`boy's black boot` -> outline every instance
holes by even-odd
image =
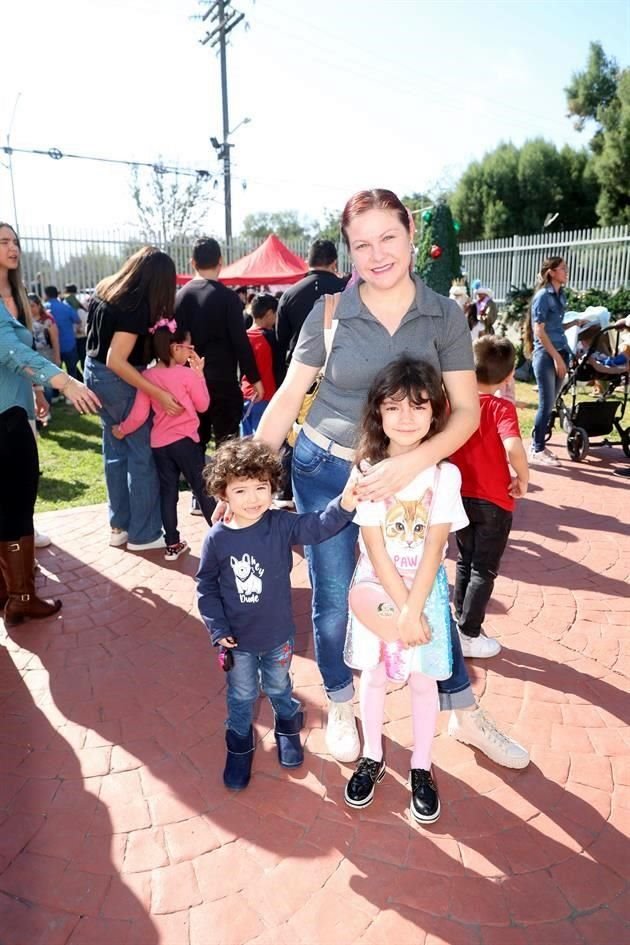
[[[247,736],[241,736],[232,730],[226,729],[226,735],[227,755],[223,778],[225,786],[231,790],[237,791],[245,789],[250,781],[254,750],[254,742],[253,727],[250,726]]]
[[[287,720],[276,717],[275,722],[275,737],[277,745],[279,763],[286,767],[298,767],[303,763],[304,753],[300,738],[300,732],[303,725],[304,713],[300,711],[292,718]]]

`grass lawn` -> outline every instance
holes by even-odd
[[[40,512],[104,502],[106,498],[101,451],[101,427],[99,417],[79,415],[72,407],[64,403],[53,405],[53,418],[49,426],[42,431],[39,441],[40,465],[42,470],[36,511]],[[537,395],[531,384],[517,383],[517,405],[523,436],[530,436],[537,400]]]

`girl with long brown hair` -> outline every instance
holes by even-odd
[[[124,420],[131,410],[138,389],[161,405],[171,417],[181,413],[182,408],[172,394],[158,387],[142,375],[151,358],[150,328],[163,318],[173,318],[175,292],[175,267],[171,257],[154,247],[145,246],[130,257],[118,272],[99,283],[88,309],[85,378],[87,386],[97,393],[102,405],[100,413],[103,431],[103,453],[111,532],[110,544],[118,547],[126,544],[129,550],[139,551],[164,547],[159,502],[159,483],[149,441],[150,427],[148,419],[135,433],[119,441],[112,433],[112,427]]]
[[[558,464],[557,457],[544,445],[549,422],[559,390],[566,375],[571,352],[564,332],[571,326],[584,324],[584,320],[580,319],[565,322],[566,300],[564,287],[568,279],[568,269],[563,257],[553,256],[543,261],[536,285],[529,316],[525,325],[525,351],[532,354],[532,365],[538,388],[539,401],[534,423],[532,443],[529,455],[529,462],[553,466]]]

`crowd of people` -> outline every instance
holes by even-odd
[[[39,465],[31,421],[49,411],[44,389],[58,390],[80,411],[98,412],[101,419],[111,545],[140,553],[159,548],[170,563],[190,549],[178,526],[179,479],[183,476],[193,491],[192,513],[205,516],[208,526],[197,577],[199,611],[227,673],[225,786],[241,791],[250,781],[255,750],[253,714],[260,687],[272,702],[280,765],[302,764],[302,708],[292,689],[290,672],[295,633],[290,596],[291,545],[304,545],[310,573],[315,656],[327,697],[326,750],[339,761],[356,765],[343,794],[349,807],[366,807],[385,774],[381,732],[388,679],[408,682],[411,701],[410,815],[420,824],[436,821],[441,809],[430,757],[438,710],[449,711],[448,735],[479,749],[497,764],[520,769],[530,763],[527,749],[508,737],[475,700],[464,658],[492,658],[501,646],[484,632],[484,618],[509,535],[515,502],[528,492],[528,466],[514,403],[499,393],[512,383],[516,354],[510,342],[492,334],[497,311],[491,292],[479,284],[445,301],[413,272],[413,217],[388,189],[357,192],[345,205],[340,228],[354,267],[350,281],[338,275],[335,243],[318,239],[311,249],[308,275],[277,298],[264,291],[244,302],[220,281],[222,247],[212,238],[197,239],[192,254],[193,279],[176,293],[174,264],[167,253],[144,246],[97,286],[86,313],[85,354],[79,352],[74,327],[83,324],[75,286],[66,286],[65,301],[51,285],[44,292],[47,305],[23,289],[18,234],[0,222],[0,475],[0,593],[7,626],[56,614],[62,602],[38,599],[34,584],[34,513]],[[567,272],[561,261],[545,261],[531,316],[540,399],[532,448],[537,453],[552,391],[564,368],[562,291]],[[443,564],[447,537],[454,531],[458,550],[453,609]],[[361,745],[354,712],[354,670],[360,670]]]

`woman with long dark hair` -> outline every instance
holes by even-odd
[[[36,440],[30,421],[47,414],[49,409],[43,393],[44,384],[61,392],[81,412],[95,412],[99,405],[98,399],[84,386],[34,350],[31,330],[31,310],[23,283],[20,261],[21,249],[17,233],[9,224],[0,221],[0,607],[4,609],[5,626],[11,627],[30,619],[40,619],[53,615],[61,608],[61,601],[42,600],[35,594],[34,575],[34,514],[39,474],[39,463]]]
[[[167,414],[176,415],[183,411],[174,396],[144,378],[143,372],[152,358],[149,329],[162,318],[172,318],[174,308],[176,271],[171,257],[154,247],[146,246],[139,250],[126,261],[118,272],[99,283],[88,309],[86,357],[84,375],[87,386],[97,394],[102,405],[100,413],[103,431],[103,453],[111,532],[110,544],[117,547],[127,544],[128,550],[140,551],[164,547],[159,502],[159,482],[150,445],[150,423],[148,419],[135,433],[119,441],[112,433],[112,427],[124,420],[131,410],[138,389],[162,405]]]
[[[337,326],[327,362],[324,335],[324,299],[318,301],[304,324],[287,375],[262,418],[256,436],[279,449],[299,412],[304,396],[326,364],[320,389],[295,445],[293,459],[293,490],[299,513],[320,509],[343,490],[353,463],[357,427],[370,385],[379,371],[404,353],[424,360],[436,368],[448,396],[450,412],[444,429],[406,454],[382,459],[364,475],[358,486],[360,499],[380,501],[406,487],[424,470],[448,457],[471,436],[479,423],[479,404],[468,323],[458,304],[431,291],[413,271],[413,219],[394,192],[380,189],[356,193],[345,206],[340,227],[358,276],[340,296],[335,315]],[[352,708],[353,678],[342,657],[348,614],[348,591],[355,566],[356,526],[348,525],[338,536],[306,551],[313,593],[313,621],[316,657],[330,703],[326,739],[329,752],[341,762],[356,761],[360,747]],[[460,740],[475,745],[499,763],[515,768],[528,764],[528,752],[505,736],[475,703],[456,630],[452,623],[453,676],[438,685],[442,709],[455,709],[448,729]]]
[[[557,457],[544,445],[549,422],[556,398],[566,374],[570,356],[570,350],[564,332],[574,325],[581,325],[586,322],[581,319],[565,322],[566,300],[564,287],[568,279],[568,268],[563,258],[558,255],[543,260],[531,304],[530,315],[525,324],[525,353],[532,356],[532,365],[538,388],[538,407],[535,418],[529,459],[530,463],[558,466]]]

